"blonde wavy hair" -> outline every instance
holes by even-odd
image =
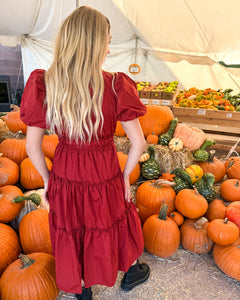
[[[56,131],[60,134],[67,133],[69,139],[83,142],[88,140],[89,142],[94,137],[98,140],[98,128],[102,129],[104,119],[102,112],[102,100],[104,88],[104,82],[102,72],[102,64],[105,57],[109,40],[110,24],[107,18],[98,11],[86,6],[81,6],[73,11],[64,21],[61,26],[56,37],[54,59],[52,64],[45,74],[46,94],[47,114],[46,118],[51,130]]]

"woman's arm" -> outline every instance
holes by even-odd
[[[124,170],[123,173],[125,185],[125,200],[129,202],[130,202],[130,188],[129,177],[131,172],[132,172],[136,165],[139,161],[140,157],[142,154],[146,145],[146,143],[142,129],[138,119],[136,119],[129,121],[125,122],[121,122],[122,125],[127,135],[130,140],[131,144],[130,150],[129,150],[127,162]]]

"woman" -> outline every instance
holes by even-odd
[[[59,288],[66,292],[76,293],[78,299],[92,299],[91,286],[95,284],[114,286],[118,270],[126,272],[120,286],[126,291],[147,280],[151,271],[146,264],[139,264],[137,259],[143,252],[143,240],[141,227],[135,206],[130,199],[129,175],[137,163],[145,145],[145,140],[137,118],[146,113],[146,109],[139,99],[134,82],[124,73],[113,74],[102,71],[102,65],[109,50],[109,45],[111,38],[109,21],[99,11],[83,6],[78,8],[63,22],[56,39],[54,60],[50,68],[46,71],[38,69],[32,72],[25,87],[21,103],[21,118],[28,126],[26,146],[29,157],[43,178],[46,197],[50,206],[49,218],[50,234],[56,269],[56,278]],[[131,142],[128,158],[123,174],[120,169],[113,138],[117,120],[120,120]],[[46,127],[58,133],[59,143],[56,149],[50,174],[47,168],[41,146]]]

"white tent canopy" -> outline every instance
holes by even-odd
[[[7,46],[14,46],[20,43],[22,51],[24,76],[26,80],[33,69],[38,68],[48,68],[52,59],[54,38],[61,22],[76,6],[77,1],[82,5],[87,5],[99,10],[108,17],[111,23],[112,33],[111,53],[104,64],[104,69],[111,71],[122,71],[128,74],[128,66],[134,62],[140,65],[142,71],[137,75],[129,75],[136,81],[149,81],[153,82],[178,80],[182,88],[189,88],[193,86],[200,88],[213,88],[217,89],[231,88],[238,92],[240,88],[240,69],[225,68],[217,62],[222,61],[227,64],[240,64],[240,28],[238,24],[240,5],[240,0],[201,0],[147,0],[50,0],[8,0],[1,3],[0,18],[0,44]]]

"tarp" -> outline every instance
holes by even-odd
[[[47,69],[52,59],[54,37],[61,22],[76,6],[78,2],[82,5],[87,5],[99,10],[108,17],[111,23],[112,41],[110,48],[111,53],[107,58],[104,66],[104,70],[115,71],[122,71],[130,75],[135,81],[149,81],[153,82],[178,80],[181,88],[188,88],[194,86],[201,88],[213,88],[217,89],[231,88],[238,92],[240,84],[240,69],[226,68],[219,64],[220,60],[227,64],[240,64],[240,28],[238,24],[240,5],[240,0],[170,0],[82,0],[78,1],[68,0],[10,0],[1,2],[0,19],[0,43],[9,46],[15,46],[18,42],[22,48],[23,63],[25,80],[32,70],[39,67]],[[142,71],[137,75],[129,74],[128,69],[131,63],[136,63],[140,65]]]

